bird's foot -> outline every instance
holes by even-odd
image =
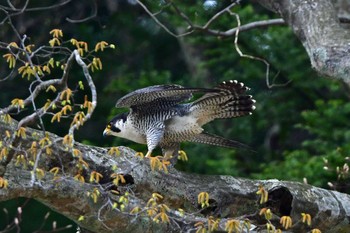
[[[179,150],[178,153],[178,159],[184,161],[188,161],[188,158],[186,152],[182,150]]]
[[[145,156],[146,158],[151,157],[151,155],[152,151],[148,151]]]
[[[144,158],[144,154],[141,152],[136,152],[135,156],[140,157],[142,160]]]
[[[168,167],[170,164],[171,163],[167,160],[165,160],[163,156],[156,156],[154,157],[149,157],[150,165],[152,171],[158,170],[159,171],[165,171],[163,172],[168,173]]]

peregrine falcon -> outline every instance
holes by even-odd
[[[158,146],[162,149],[163,156],[168,159],[177,155],[181,142],[187,141],[207,144],[231,148],[242,147],[246,147],[244,144],[204,132],[202,126],[216,119],[231,118],[247,115],[251,115],[255,107],[254,105],[255,101],[251,95],[247,95],[246,91],[250,89],[242,83],[235,80],[231,80],[222,83],[213,88],[189,88],[174,84],[152,86],[136,90],[124,96],[117,101],[116,107],[121,108],[126,107],[131,108],[129,112],[120,114],[114,117],[107,125],[103,133],[104,136],[111,135],[124,138],[142,144],[147,144],[148,150],[146,157],[149,157],[154,149]],[[191,99],[193,93],[204,93],[201,97],[192,102],[185,102]]]

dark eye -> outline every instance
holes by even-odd
[[[110,129],[115,132],[117,133],[121,132],[121,130],[113,125],[111,123],[110,125]]]

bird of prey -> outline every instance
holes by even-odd
[[[251,95],[246,94],[246,91],[250,89],[242,83],[235,80],[231,80],[222,83],[213,88],[189,88],[174,84],[152,86],[136,90],[124,96],[117,101],[116,107],[121,108],[126,107],[131,108],[129,112],[123,113],[116,116],[108,123],[103,133],[104,136],[111,135],[127,139],[142,144],[147,144],[148,150],[146,157],[149,157],[154,149],[158,146],[162,149],[162,153],[166,159],[176,156],[180,147],[180,143],[185,141],[201,143],[231,148],[242,147],[246,147],[244,144],[204,132],[202,126],[216,119],[229,118],[233,118],[246,115],[251,115],[255,107],[254,105],[255,101]],[[191,99],[193,93],[204,93],[201,97],[192,102],[185,102]]]

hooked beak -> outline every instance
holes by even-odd
[[[110,135],[110,132],[111,130],[107,128],[105,128],[105,130],[103,132],[103,136],[105,137]]]

